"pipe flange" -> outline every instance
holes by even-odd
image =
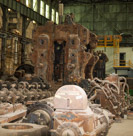
[[[74,124],[69,122],[67,123],[63,123],[62,125],[58,126],[57,130],[56,131],[57,136],[69,136],[67,135],[74,136],[82,136],[82,134],[78,127]]]

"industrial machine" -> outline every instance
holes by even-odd
[[[43,26],[39,26],[36,30],[33,35],[34,43],[33,53],[31,54],[31,58],[35,68],[35,74],[43,79],[47,82],[60,81],[64,83],[77,80],[84,79],[86,74],[88,76],[85,78],[93,78],[93,70],[95,65],[98,60],[98,56],[96,56],[93,52],[93,51],[96,47],[97,43],[97,36],[81,25],[77,24],[62,24],[56,25],[52,22],[48,22]]]
[[[10,134],[17,136],[25,134],[30,135],[32,134],[33,136],[37,134],[37,133],[41,136],[42,133],[42,135],[61,136],[67,135],[74,136],[99,136],[106,135],[110,126],[113,122],[114,115],[110,112],[108,110],[102,109],[99,105],[88,102],[87,96],[85,92],[81,87],[74,85],[65,85],[58,89],[54,97],[48,98],[34,104],[29,107],[27,113],[26,117],[23,119],[22,123],[11,123],[3,124],[1,121],[2,125],[0,127],[1,133],[2,131],[2,136],[6,136]],[[40,126],[32,125],[34,124],[38,124]],[[18,117],[22,117],[22,113],[21,116]],[[18,115],[14,116],[17,117]],[[8,131],[5,130],[10,130]]]
[[[74,85],[65,85],[57,90],[57,91],[54,98],[54,109],[55,107],[54,116],[54,124],[53,129],[56,131],[53,131],[56,135],[61,136],[67,135],[72,136],[92,136],[103,135],[107,134],[107,132],[110,126],[113,121],[113,117],[112,113],[104,109],[102,109],[97,105],[89,103],[88,102],[87,96],[85,92],[81,87]]]
[[[128,110],[130,106],[130,102],[129,87],[128,85],[125,77],[120,77],[116,74],[111,74],[103,80],[97,79],[99,78],[94,78],[93,80],[89,80],[91,87],[90,91],[88,95],[90,101],[95,101],[93,102],[101,104],[104,109],[108,109],[110,111],[114,114],[116,115],[116,117],[122,116],[127,113]]]

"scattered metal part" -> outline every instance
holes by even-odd
[[[26,114],[27,110],[26,107],[21,104],[13,104],[15,105],[7,103],[3,103],[1,104],[0,105],[0,124],[11,122],[12,122],[19,119],[23,118]]]
[[[45,136],[48,136],[48,127],[46,126],[39,125],[27,123],[5,123],[7,124],[2,124],[0,127],[0,136],[10,136],[8,135],[15,136],[43,136],[41,135]]]
[[[31,83],[27,81],[16,82],[10,83],[12,82],[1,82],[0,89],[1,87],[0,94],[0,102],[9,102],[14,104],[15,103],[23,103],[25,104],[29,102],[27,101],[36,101],[46,98],[50,97],[54,95],[54,92],[53,91],[49,91],[45,89],[49,86],[48,85],[42,82],[31,82]]]
[[[28,123],[32,123],[40,125],[47,125],[51,130],[53,127],[53,117],[52,115],[54,111],[53,104],[53,97],[49,97],[51,98],[48,98],[33,104],[28,107],[28,109],[26,117],[23,121],[24,122]]]
[[[105,80],[101,80],[97,78],[92,79],[94,80],[89,80],[89,81],[91,85],[91,89],[89,93],[88,92],[88,97],[90,101],[93,101],[97,103],[101,104],[101,106],[105,109],[107,109],[117,116],[117,117],[122,116],[127,113],[128,108],[129,110],[130,104],[130,100],[129,89],[128,85],[126,81],[126,78],[122,77],[119,77],[119,76],[115,74],[112,74],[105,78]]]

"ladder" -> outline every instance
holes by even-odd
[[[113,45],[114,48],[113,53],[113,65],[114,67],[118,67],[119,65],[119,51],[120,53],[119,48],[120,39],[116,36],[114,36]]]

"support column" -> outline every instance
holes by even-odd
[[[21,64],[24,64],[25,62],[25,58],[26,60],[25,55],[25,47],[28,42],[26,40],[26,31],[29,25],[31,20],[27,20],[27,17],[25,16],[23,16],[22,25],[22,39],[21,44],[22,42],[21,53]]]
[[[25,60],[25,45],[26,43],[22,40],[21,54],[21,64],[24,64]],[[24,15],[23,17],[22,26],[22,34],[23,40],[26,36],[26,23],[27,19]]]
[[[52,20],[52,15],[51,17],[52,11],[52,0],[49,0],[49,19]]]
[[[2,39],[1,54],[1,74],[2,76],[5,72],[5,64],[6,54],[6,50],[7,36],[5,35],[3,35]],[[8,22],[7,24],[8,20],[8,10],[5,6],[1,6],[3,12],[3,16],[2,19],[3,23],[2,30],[6,32],[7,32],[8,26]]]
[[[40,0],[37,1],[37,4],[38,8],[37,6],[37,11],[40,15]]]

